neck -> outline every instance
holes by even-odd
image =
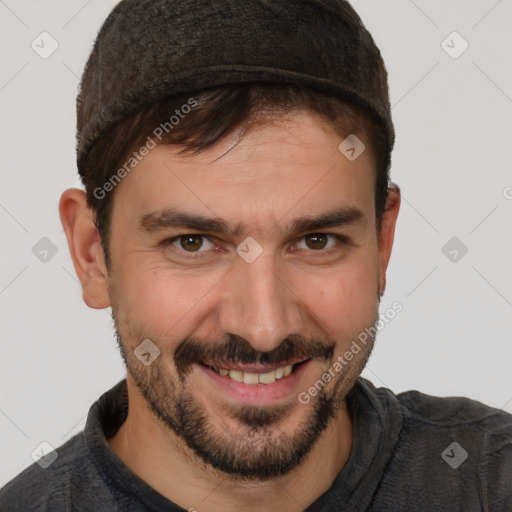
[[[352,447],[352,423],[346,407],[342,407],[305,458],[302,464],[286,475],[263,482],[250,482],[238,480],[207,465],[192,452],[179,437],[154,416],[131,379],[127,378],[129,402],[129,410],[127,418],[116,434],[108,442],[112,450],[130,470],[161,494],[184,509],[205,512],[250,510],[254,511],[281,510],[285,512],[302,511],[328,490],[348,460]]]

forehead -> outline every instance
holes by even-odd
[[[339,147],[345,136],[337,133],[311,111],[291,113],[270,123],[256,124],[237,142],[238,133],[234,134],[212,148],[195,155],[178,155],[179,146],[159,145],[150,151],[123,180],[116,189],[114,215],[118,209],[125,210],[124,215],[146,215],[174,207],[221,217],[242,217],[262,222],[266,214],[271,215],[275,222],[286,215],[289,211],[319,213],[322,206],[331,210],[340,206],[357,206],[362,209],[371,207],[374,197],[374,162],[369,150],[365,150],[352,162]],[[367,149],[370,144],[365,139]]]

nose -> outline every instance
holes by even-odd
[[[270,351],[277,347],[288,335],[301,333],[302,319],[300,312],[301,304],[298,291],[293,289],[293,284],[285,272],[282,264],[276,264],[272,254],[266,256],[264,251],[254,262],[248,263],[240,258],[234,263],[235,266],[225,284],[218,319],[221,332],[234,334],[245,338],[255,350],[262,352]]]

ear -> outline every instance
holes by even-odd
[[[400,188],[396,184],[391,182],[388,188],[388,195],[382,219],[381,230],[379,240],[379,293],[382,297],[386,286],[386,272],[390,258],[394,239],[395,228],[401,202]]]
[[[93,211],[87,204],[85,192],[79,189],[67,189],[61,196],[59,204],[60,219],[64,229],[75,270],[82,286],[82,294],[84,302],[92,309],[103,309],[110,306],[110,300],[108,292],[108,273],[98,231],[94,223]]]

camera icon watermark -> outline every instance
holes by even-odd
[[[457,263],[465,256],[468,251],[468,247],[457,237],[452,237],[441,249],[442,253],[453,263]]]
[[[364,152],[366,147],[364,143],[354,134],[350,134],[339,144],[338,148],[341,153],[350,161],[354,161]]]
[[[151,365],[160,355],[160,349],[149,339],[145,339],[134,349],[134,353],[137,358],[146,366]]]
[[[456,31],[452,31],[441,43],[441,48],[453,59],[457,59],[468,49],[469,45],[466,39],[464,39],[462,35]]]
[[[247,263],[251,263],[255,261],[262,253],[263,249],[253,237],[247,237],[243,242],[236,247],[236,251]]]
[[[50,34],[46,31],[42,31],[31,43],[31,48],[43,59],[47,59],[58,49],[59,45],[56,39]]]
[[[46,469],[58,458],[58,454],[54,448],[52,447],[50,443],[44,441],[39,444],[31,454],[31,457],[41,468]]]
[[[468,453],[458,442],[453,442],[442,452],[441,456],[453,469],[457,469],[468,457]]]
[[[58,251],[57,247],[48,237],[42,237],[32,248],[32,252],[42,263],[46,263],[52,259]]]

